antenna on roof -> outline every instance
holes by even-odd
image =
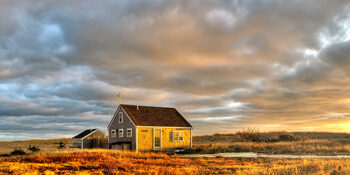
[[[119,102],[121,105],[121,92],[118,92],[117,96],[119,97]]]

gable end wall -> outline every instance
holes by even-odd
[[[119,142],[130,142],[134,144],[132,146],[131,144],[131,149],[135,150],[136,148],[136,128],[133,122],[127,115],[121,107],[119,107],[117,112],[114,115],[110,125],[108,129],[108,133],[109,141],[110,143]],[[118,116],[119,112],[122,112],[123,114],[123,123],[119,123]],[[127,128],[132,128],[132,137],[127,137]],[[123,129],[124,136],[120,138],[118,133],[118,129]],[[116,130],[116,137],[114,138],[112,138],[111,130]]]

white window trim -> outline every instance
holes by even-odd
[[[184,138],[184,131],[173,131],[172,137],[173,135],[173,141],[176,142],[183,142]],[[178,137],[176,139],[175,137],[175,133],[178,133]],[[180,140],[180,133],[182,133],[182,140]]]
[[[116,138],[117,134],[116,135],[116,130],[112,130],[111,131],[111,138]],[[112,132],[114,131],[114,133]]]
[[[118,123],[123,123],[123,112],[119,112],[118,115]]]
[[[124,137],[124,134],[123,129],[119,129],[118,132],[118,137],[120,138]]]
[[[127,137],[132,137],[132,128],[128,128],[127,131]],[[129,136],[129,132],[130,130],[130,134]]]
[[[162,150],[162,135],[163,129],[161,128],[153,128],[152,131],[152,135],[153,145],[152,146],[154,150]],[[159,147],[155,147],[155,130],[158,129],[160,130],[160,146]]]

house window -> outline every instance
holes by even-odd
[[[183,141],[184,136],[184,132],[182,131],[174,131],[173,134],[173,141]]]
[[[127,131],[127,137],[132,137],[132,128],[128,128]]]
[[[111,137],[114,138],[116,137],[116,130],[112,130],[111,133]]]
[[[123,134],[123,129],[119,129],[119,135],[117,136],[121,137],[125,136]]]
[[[123,113],[121,112],[119,112],[119,123],[123,123]]]

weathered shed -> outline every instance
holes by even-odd
[[[79,148],[83,149],[88,148],[102,148],[103,146],[103,142],[105,138],[105,133],[99,129],[88,129],[73,137],[72,140],[72,148]]]

